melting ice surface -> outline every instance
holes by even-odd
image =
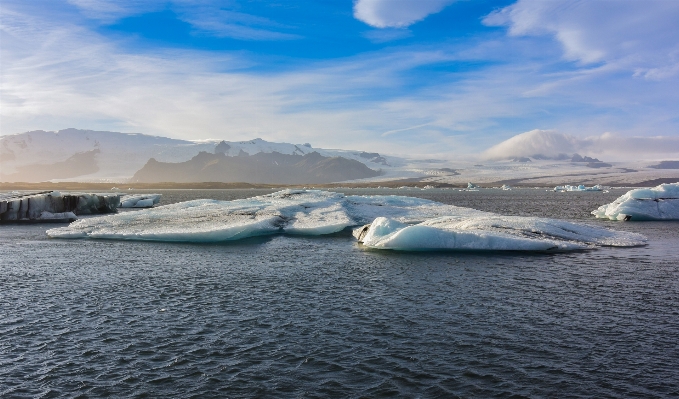
[[[670,184],[662,184],[654,188],[633,189],[617,199],[612,203],[604,205],[591,213],[598,218],[614,220],[631,220],[635,221],[648,220],[679,220],[679,182]]]
[[[504,216],[412,197],[396,196],[346,196],[340,193],[312,190],[285,190],[276,193],[234,201],[196,200],[132,212],[79,220],[66,227],[48,230],[47,235],[56,238],[82,238],[191,242],[216,242],[277,233],[319,235],[335,233],[346,228],[370,223],[369,227],[363,226],[360,238],[367,246],[375,248],[413,250],[455,249],[474,250],[524,250],[577,249],[602,245],[630,246],[644,244],[645,238],[640,235],[548,219]]]

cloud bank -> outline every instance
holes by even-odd
[[[544,157],[554,159],[558,158],[563,154],[570,156],[575,153],[611,157],[606,160],[637,160],[645,157],[653,159],[667,157],[672,157],[676,158],[679,153],[679,137],[658,136],[654,137],[625,137],[609,133],[605,133],[599,136],[582,138],[550,130],[542,130],[536,129],[512,137],[488,149],[482,155],[484,159],[497,160],[511,159],[517,157]]]
[[[429,15],[438,13],[456,0],[402,0],[398,1],[392,0],[357,0],[354,5],[354,17],[359,20],[371,26],[378,28],[404,28],[424,19]]]

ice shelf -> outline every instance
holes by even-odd
[[[62,193],[55,191],[21,193],[15,192],[0,195],[0,222],[32,221],[71,221],[76,219],[78,215],[109,213],[116,212],[120,198],[118,194],[105,193],[101,194],[73,193]]]
[[[623,220],[641,221],[650,220],[679,220],[679,181],[678,183],[662,184],[653,188],[645,188],[630,190],[610,204],[603,205],[590,213],[599,218],[622,221]]]
[[[278,233],[305,235],[320,235],[336,233],[350,227],[371,224],[355,230],[355,236],[368,247],[383,249],[422,250],[572,250],[606,245],[623,246],[642,245],[645,241],[644,236],[580,224],[542,218],[508,217],[412,197],[398,196],[348,196],[338,193],[314,190],[285,190],[276,193],[234,201],[196,200],[125,213],[79,220],[66,227],[48,230],[47,234],[54,238],[84,238],[184,242],[217,242]]]

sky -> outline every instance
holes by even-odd
[[[679,11],[679,1],[545,0],[376,0],[250,1],[228,0],[3,0],[0,4],[0,136],[28,131],[73,128],[141,133],[195,140],[213,139],[242,140],[257,138],[281,142],[308,143],[321,148],[340,148],[448,158],[476,154],[492,157],[552,143],[570,143],[571,149],[622,157],[659,157],[679,151]]]

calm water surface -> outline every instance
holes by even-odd
[[[544,216],[576,220],[646,234],[650,245],[637,248],[611,248],[563,254],[462,253],[458,252],[408,253],[366,250],[345,233],[324,237],[273,236],[215,245],[48,239],[44,231],[54,225],[2,225],[0,234],[0,397],[423,397],[679,397],[679,222],[605,222],[591,219],[588,212],[624,193],[557,193],[534,190],[463,192],[444,190],[346,190],[352,194],[396,194],[411,195],[503,214]],[[271,192],[262,190],[163,190],[163,204],[197,198],[234,199]]]

